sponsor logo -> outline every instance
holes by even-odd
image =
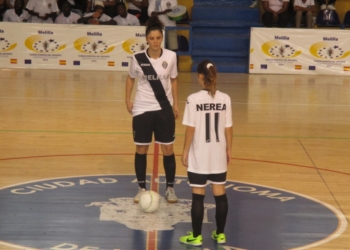
[[[261,48],[262,52],[266,55],[273,58],[294,58],[300,55],[303,52],[300,50],[298,50],[291,45],[287,44],[277,41],[269,41],[265,43],[264,43]]]
[[[95,55],[102,54],[107,54],[113,51],[115,47],[113,46],[109,46],[107,42],[99,39],[94,39],[90,37],[81,37],[74,41],[74,48],[78,51],[85,54]],[[95,33],[97,32],[92,32]]]
[[[142,67],[143,66],[152,66],[150,64],[142,63],[140,66]]]
[[[338,38],[334,37],[323,37],[323,41],[338,41]]]
[[[102,36],[102,33],[98,32],[87,32],[87,36]]]
[[[312,45],[311,45],[309,50],[311,55],[319,59],[336,60],[344,59],[350,55],[350,51],[345,51],[338,45],[334,45],[327,43],[323,42],[319,42]]]
[[[12,50],[16,48],[17,44],[18,43],[15,43],[11,44],[11,43],[8,39],[4,37],[0,37],[0,52],[7,52]],[[5,32],[0,32],[3,33]]]
[[[41,30],[40,31],[39,29],[38,34],[43,34],[44,35],[49,34],[47,35],[52,35],[55,33],[53,31],[45,30],[47,31]]]
[[[136,33],[135,36],[138,37],[146,37],[146,34],[144,33]]]
[[[40,35],[35,35],[30,37],[25,40],[25,46],[30,50],[37,53],[56,53],[61,51],[65,49],[67,45],[61,44],[53,38],[48,38],[50,39],[45,38]]]
[[[145,39],[134,38],[130,38],[132,39],[127,39],[127,40],[123,42],[122,46],[123,50],[129,54],[133,54],[137,52],[139,52],[148,48],[148,44],[143,40]]]
[[[289,40],[291,39],[287,36],[275,36],[275,38],[274,36],[275,40]]]

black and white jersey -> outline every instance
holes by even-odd
[[[207,90],[202,90],[189,96],[187,99],[183,120],[183,124],[188,126],[195,127],[194,137],[190,147],[188,159],[188,171],[190,172],[202,174],[209,174],[222,173],[227,171],[226,145],[225,128],[232,127],[232,119],[231,100],[228,95],[217,90],[214,98],[210,95],[209,95]]]
[[[154,111],[173,106],[173,101],[171,79],[176,78],[178,74],[177,67],[176,54],[172,51],[166,49],[162,49],[162,55],[157,59],[153,59],[148,56],[146,50],[134,54],[130,65],[129,74],[130,78],[138,78],[136,95],[135,95],[132,112],[134,116],[141,114],[148,111]]]

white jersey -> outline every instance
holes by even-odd
[[[183,124],[195,128],[194,136],[189,150],[188,161],[188,171],[191,172],[201,174],[212,174],[223,173],[227,171],[226,143],[225,132],[225,128],[232,127],[232,121],[231,100],[228,95],[217,90],[214,98],[210,95],[209,95],[207,90],[202,90],[189,96],[187,99],[183,120]]]
[[[78,19],[82,18],[77,14],[73,12],[70,12],[70,15],[67,17],[66,18],[62,12],[59,16],[56,17],[55,22],[57,24],[77,24]]]
[[[162,54],[157,60],[149,57],[146,50],[134,54],[129,69],[129,76],[132,78],[138,78],[136,95],[135,95],[132,112],[134,116],[141,114],[148,111],[154,111],[173,106],[173,102],[171,78],[174,79],[178,76],[176,54],[172,51],[166,49],[162,49]]]
[[[59,11],[56,0],[29,0],[27,6],[25,7],[29,10],[39,13],[40,16],[44,16],[47,14],[53,13],[53,12],[57,13]],[[34,23],[53,23],[53,21],[51,17],[50,17],[46,20],[44,20],[36,16],[32,16],[31,18],[31,22]]]
[[[124,26],[140,26],[140,24],[139,19],[135,16],[131,14],[127,13],[127,14],[126,18],[123,18],[123,17],[119,15],[113,18],[117,23],[117,25]]]
[[[19,16],[16,14],[15,9],[9,9],[4,13],[3,22],[23,22],[23,20],[27,20],[25,21],[30,22],[31,18],[31,15],[25,10],[23,10],[22,14]]]
[[[168,9],[170,9],[178,5],[177,0],[149,0],[148,15],[149,16],[151,16],[151,13],[154,12],[162,12]],[[159,20],[161,20],[165,26],[176,26],[176,22],[169,19],[167,15],[165,14],[158,16]]]

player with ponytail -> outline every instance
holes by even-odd
[[[185,139],[182,160],[182,164],[187,168],[187,172],[190,185],[192,189],[192,206],[191,210],[192,230],[185,236],[180,237],[180,242],[186,244],[197,246],[202,246],[202,237],[201,232],[204,213],[204,206],[205,188],[207,184],[211,184],[216,204],[216,228],[211,235],[212,239],[219,243],[226,243],[226,238],[224,231],[228,209],[228,205],[225,188],[227,170],[231,157],[232,131],[232,120],[231,101],[228,95],[218,90],[216,86],[217,72],[215,65],[207,60],[203,60],[197,68],[199,86],[203,89],[198,92],[190,95],[187,99],[183,121],[186,126]]]
[[[174,184],[176,168],[175,158],[173,148],[173,143],[175,139],[175,120],[179,115],[178,109],[177,88],[177,65],[176,54],[172,51],[162,48],[164,26],[157,16],[152,16],[146,24],[146,40],[149,46],[148,48],[140,52],[135,53],[132,58],[126,83],[126,103],[127,111],[133,115],[133,120],[132,124],[134,140],[136,147],[135,159],[134,166],[139,187],[139,191],[133,201],[138,202],[141,194],[147,189],[146,182],[147,153],[154,133],[155,141],[161,145],[163,156],[163,162],[166,178],[166,198],[168,202],[177,202],[177,198],[174,190]],[[136,78],[138,78],[136,94],[132,103],[131,99],[131,95]]]

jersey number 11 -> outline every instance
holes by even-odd
[[[210,132],[211,130],[211,122],[210,116],[211,118],[211,113],[207,113],[205,114],[205,118],[206,138],[206,142],[209,143],[211,142]],[[219,125],[219,113],[217,112],[215,113],[214,114],[214,129],[216,138],[216,142],[217,142],[221,141],[219,139],[218,129]]]

